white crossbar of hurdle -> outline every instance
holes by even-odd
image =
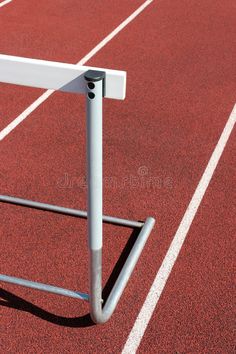
[[[0,195],[0,202],[9,203],[58,213],[66,215],[80,217],[88,219],[88,241],[90,256],[90,290],[88,294],[11,276],[0,274],[0,281],[11,283],[78,299],[87,300],[90,305],[90,313],[94,323],[104,323],[109,319],[114,311],[126,285],[139,258],[156,220],[149,216],[145,222],[135,221],[103,215],[103,180],[102,167],[103,163],[102,142],[102,109],[103,97],[124,100],[126,91],[126,72],[85,66],[11,56],[0,55],[0,82],[62,91],[66,92],[86,94],[87,144],[87,173],[88,195],[88,212],[19,198],[11,196]],[[105,303],[102,298],[102,268],[103,222],[139,229],[139,234]]]

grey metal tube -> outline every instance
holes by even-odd
[[[97,81],[93,81],[93,71],[87,79],[91,81],[88,84],[88,90],[86,103],[87,129],[87,172],[88,194],[88,235],[89,247],[94,251],[102,248],[102,237],[103,227],[102,222],[103,194],[103,173],[102,162],[103,156],[102,147],[102,110],[103,88],[103,80],[102,78]]]
[[[20,278],[0,274],[0,281],[9,283],[39,290],[65,296],[83,300],[89,301],[89,295],[81,292],[75,291],[70,290],[50,285],[42,283],[36,282],[31,281]]]
[[[102,256],[103,234],[102,219],[103,197],[103,155],[102,132],[102,114],[103,84],[104,76],[102,79],[103,73],[100,77],[99,73],[88,72],[85,77],[88,82],[87,86],[88,90],[86,102],[87,134],[87,172],[88,194],[88,239],[90,254],[90,275],[90,302],[91,316],[93,319],[93,312],[99,313],[102,305]],[[98,79],[94,79],[96,75]]]
[[[0,195],[0,202],[4,202],[16,205],[20,205],[22,206],[29,207],[42,210],[54,212],[66,215],[79,217],[83,218],[87,218],[89,214],[85,211],[69,208],[38,202],[11,196],[4,195]],[[133,228],[140,228],[145,224],[142,222],[134,221],[105,215],[104,214],[102,218],[104,222],[105,222],[113,224],[120,225]]]
[[[90,262],[91,266],[90,273],[90,311],[92,319],[96,323],[104,323],[109,320],[114,311],[132,273],[139,258],[154,225],[156,220],[151,217],[148,217],[138,236],[138,237],[122,269],[108,298],[103,308],[102,307],[102,299],[101,295],[102,289],[102,250],[91,251],[90,256],[91,257]]]
[[[105,79],[101,72],[88,72],[85,77],[87,81],[90,81],[87,86],[88,87],[87,104],[87,153],[88,197],[88,234],[90,254],[90,313],[92,318],[95,323],[104,323],[111,317],[135,266],[155,222],[154,218],[148,218],[142,227],[138,237],[122,270],[103,308],[102,307],[102,214],[102,96],[105,84]]]

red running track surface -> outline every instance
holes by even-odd
[[[126,70],[128,74],[128,86],[127,99],[123,102],[105,100],[104,115],[104,175],[106,179],[104,191],[104,208],[106,214],[138,219],[151,215],[157,219],[157,225],[150,238],[129,284],[112,319],[104,326],[93,326],[89,318],[87,303],[4,284],[0,292],[1,302],[1,345],[4,352],[62,353],[117,353],[121,351],[184,213],[235,103],[235,49],[232,44],[235,37],[234,16],[235,6],[233,1],[164,0],[154,2],[93,58],[89,61],[90,65]],[[229,269],[232,257],[231,244],[233,237],[234,198],[230,191],[234,188],[235,163],[232,163],[235,132],[229,142],[205,197],[139,349],[141,353],[206,352],[230,353],[232,348],[232,289]],[[86,208],[86,191],[84,186],[85,166],[85,118],[83,97],[57,93],[51,97],[1,142],[1,193],[78,208]],[[83,291],[88,291],[86,229],[85,221],[1,204],[1,272]],[[0,13],[3,28],[9,26],[1,41],[1,52],[60,61],[76,62],[140,5],[141,1],[97,1],[94,10],[94,29],[89,31],[91,25],[85,17],[88,3],[67,2],[60,1],[56,8],[53,2],[17,1],[3,8]],[[132,231],[105,225],[104,246],[104,285]],[[1,101],[1,118],[3,113],[2,129],[39,94],[34,90],[8,87],[9,97]],[[16,32],[18,39],[30,34],[30,43],[27,48],[17,47]]]
[[[150,352],[190,353],[234,353],[234,311],[235,303],[233,299],[234,287],[235,254],[234,249],[235,229],[235,204],[236,192],[235,188],[236,178],[235,172],[236,158],[234,152],[236,148],[236,133],[235,130],[229,141],[224,154],[197,214],[168,283],[154,315],[146,332],[138,352],[145,353],[149,347]]]
[[[92,9],[88,10],[88,3],[85,1],[77,1],[71,0],[55,2],[46,0],[29,2],[25,0],[15,0],[12,3],[0,9],[0,27],[1,31],[0,52],[4,54],[72,63],[76,63],[81,59],[137,8],[143,3],[139,0],[131,1],[123,0],[119,1],[119,6],[117,11],[112,11],[113,8],[118,6],[117,1],[110,0],[94,1]],[[43,91],[38,89],[26,88],[1,84],[0,111],[1,116],[0,129],[2,129],[31,104]]]

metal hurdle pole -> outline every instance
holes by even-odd
[[[88,239],[90,254],[90,267],[89,271],[90,283],[90,311],[92,319],[96,322],[103,322],[102,309],[102,255],[103,233],[102,220],[103,198],[103,152],[102,135],[103,131],[102,127],[103,123],[103,106],[102,108],[105,79],[105,72],[88,71],[85,76],[87,82],[88,91],[86,99],[87,138],[87,173],[88,195]]]
[[[102,228],[103,187],[102,178],[103,180],[102,168],[103,163],[102,142],[102,103],[105,90],[105,72],[93,71],[91,70],[86,73],[85,78],[88,82],[87,86],[88,90],[87,97],[87,105],[86,109],[87,115],[87,168],[88,190],[88,237],[90,253],[90,313],[92,318],[95,323],[104,323],[111,317],[135,266],[155,222],[153,218],[148,218],[144,224],[125,264],[103,308],[102,307],[102,238],[103,233]]]

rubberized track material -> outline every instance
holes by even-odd
[[[235,1],[160,0],[153,3],[90,61],[86,65],[127,69],[129,83],[125,104],[105,102],[104,130],[108,133],[104,142],[105,166],[105,213],[112,215],[120,209],[120,215],[140,218],[147,213],[156,217],[158,226],[148,242],[137,268],[113,319],[106,326],[93,327],[87,314],[87,306],[51,295],[44,295],[7,285],[1,291],[1,346],[10,352],[60,353],[63,347],[64,352],[113,353],[121,352],[147,294],[166,253],[235,103],[235,49],[232,44],[235,37]],[[233,293],[231,277],[232,271],[232,247],[235,225],[234,187],[235,183],[235,131],[233,131],[169,279],[138,350],[139,353],[208,352],[232,353],[233,344]],[[12,194],[85,209],[85,162],[83,158],[85,119],[82,99],[59,93],[51,97],[1,142],[1,188],[5,194]],[[85,15],[86,3],[82,1],[79,9],[73,0],[68,2],[64,28],[58,24],[66,9],[48,2],[22,1],[13,2],[1,10],[1,52],[11,55],[20,55],[74,63],[140,5],[142,1],[95,1],[93,28]],[[7,273],[10,269],[20,276],[34,276],[37,281],[55,282],[69,288],[76,288],[83,280],[86,289],[86,276],[78,278],[77,274],[85,273],[87,259],[85,234],[86,222],[35,211],[25,212],[13,205],[1,210],[1,256],[1,272]],[[135,233],[131,238],[119,263],[115,266],[120,252],[125,246],[125,237],[129,236],[129,230],[106,225],[105,234],[113,233],[114,238],[105,237],[105,286],[109,273],[115,269],[106,287],[107,293],[135,238]],[[19,97],[17,86],[8,99],[4,90],[4,105],[1,97],[1,123],[3,128],[32,102],[38,93],[26,91]],[[15,32],[22,42],[26,33],[31,33],[31,39],[25,47],[17,43]],[[79,239],[80,247],[72,250],[67,245],[72,241],[76,245]],[[144,199],[139,206],[139,214],[134,215],[141,193]],[[35,22],[40,21],[40,32],[36,30]],[[81,37],[77,33],[78,22],[81,26]],[[79,258],[80,266],[72,267]],[[53,20],[55,25],[49,26],[49,18]],[[122,120],[116,118],[118,109]],[[65,148],[64,142],[69,140],[70,144]],[[47,279],[41,275],[47,270]],[[143,99],[137,101],[141,91]],[[59,255],[57,248],[64,248]],[[46,231],[48,238],[41,237]],[[42,252],[34,251],[40,247]]]

